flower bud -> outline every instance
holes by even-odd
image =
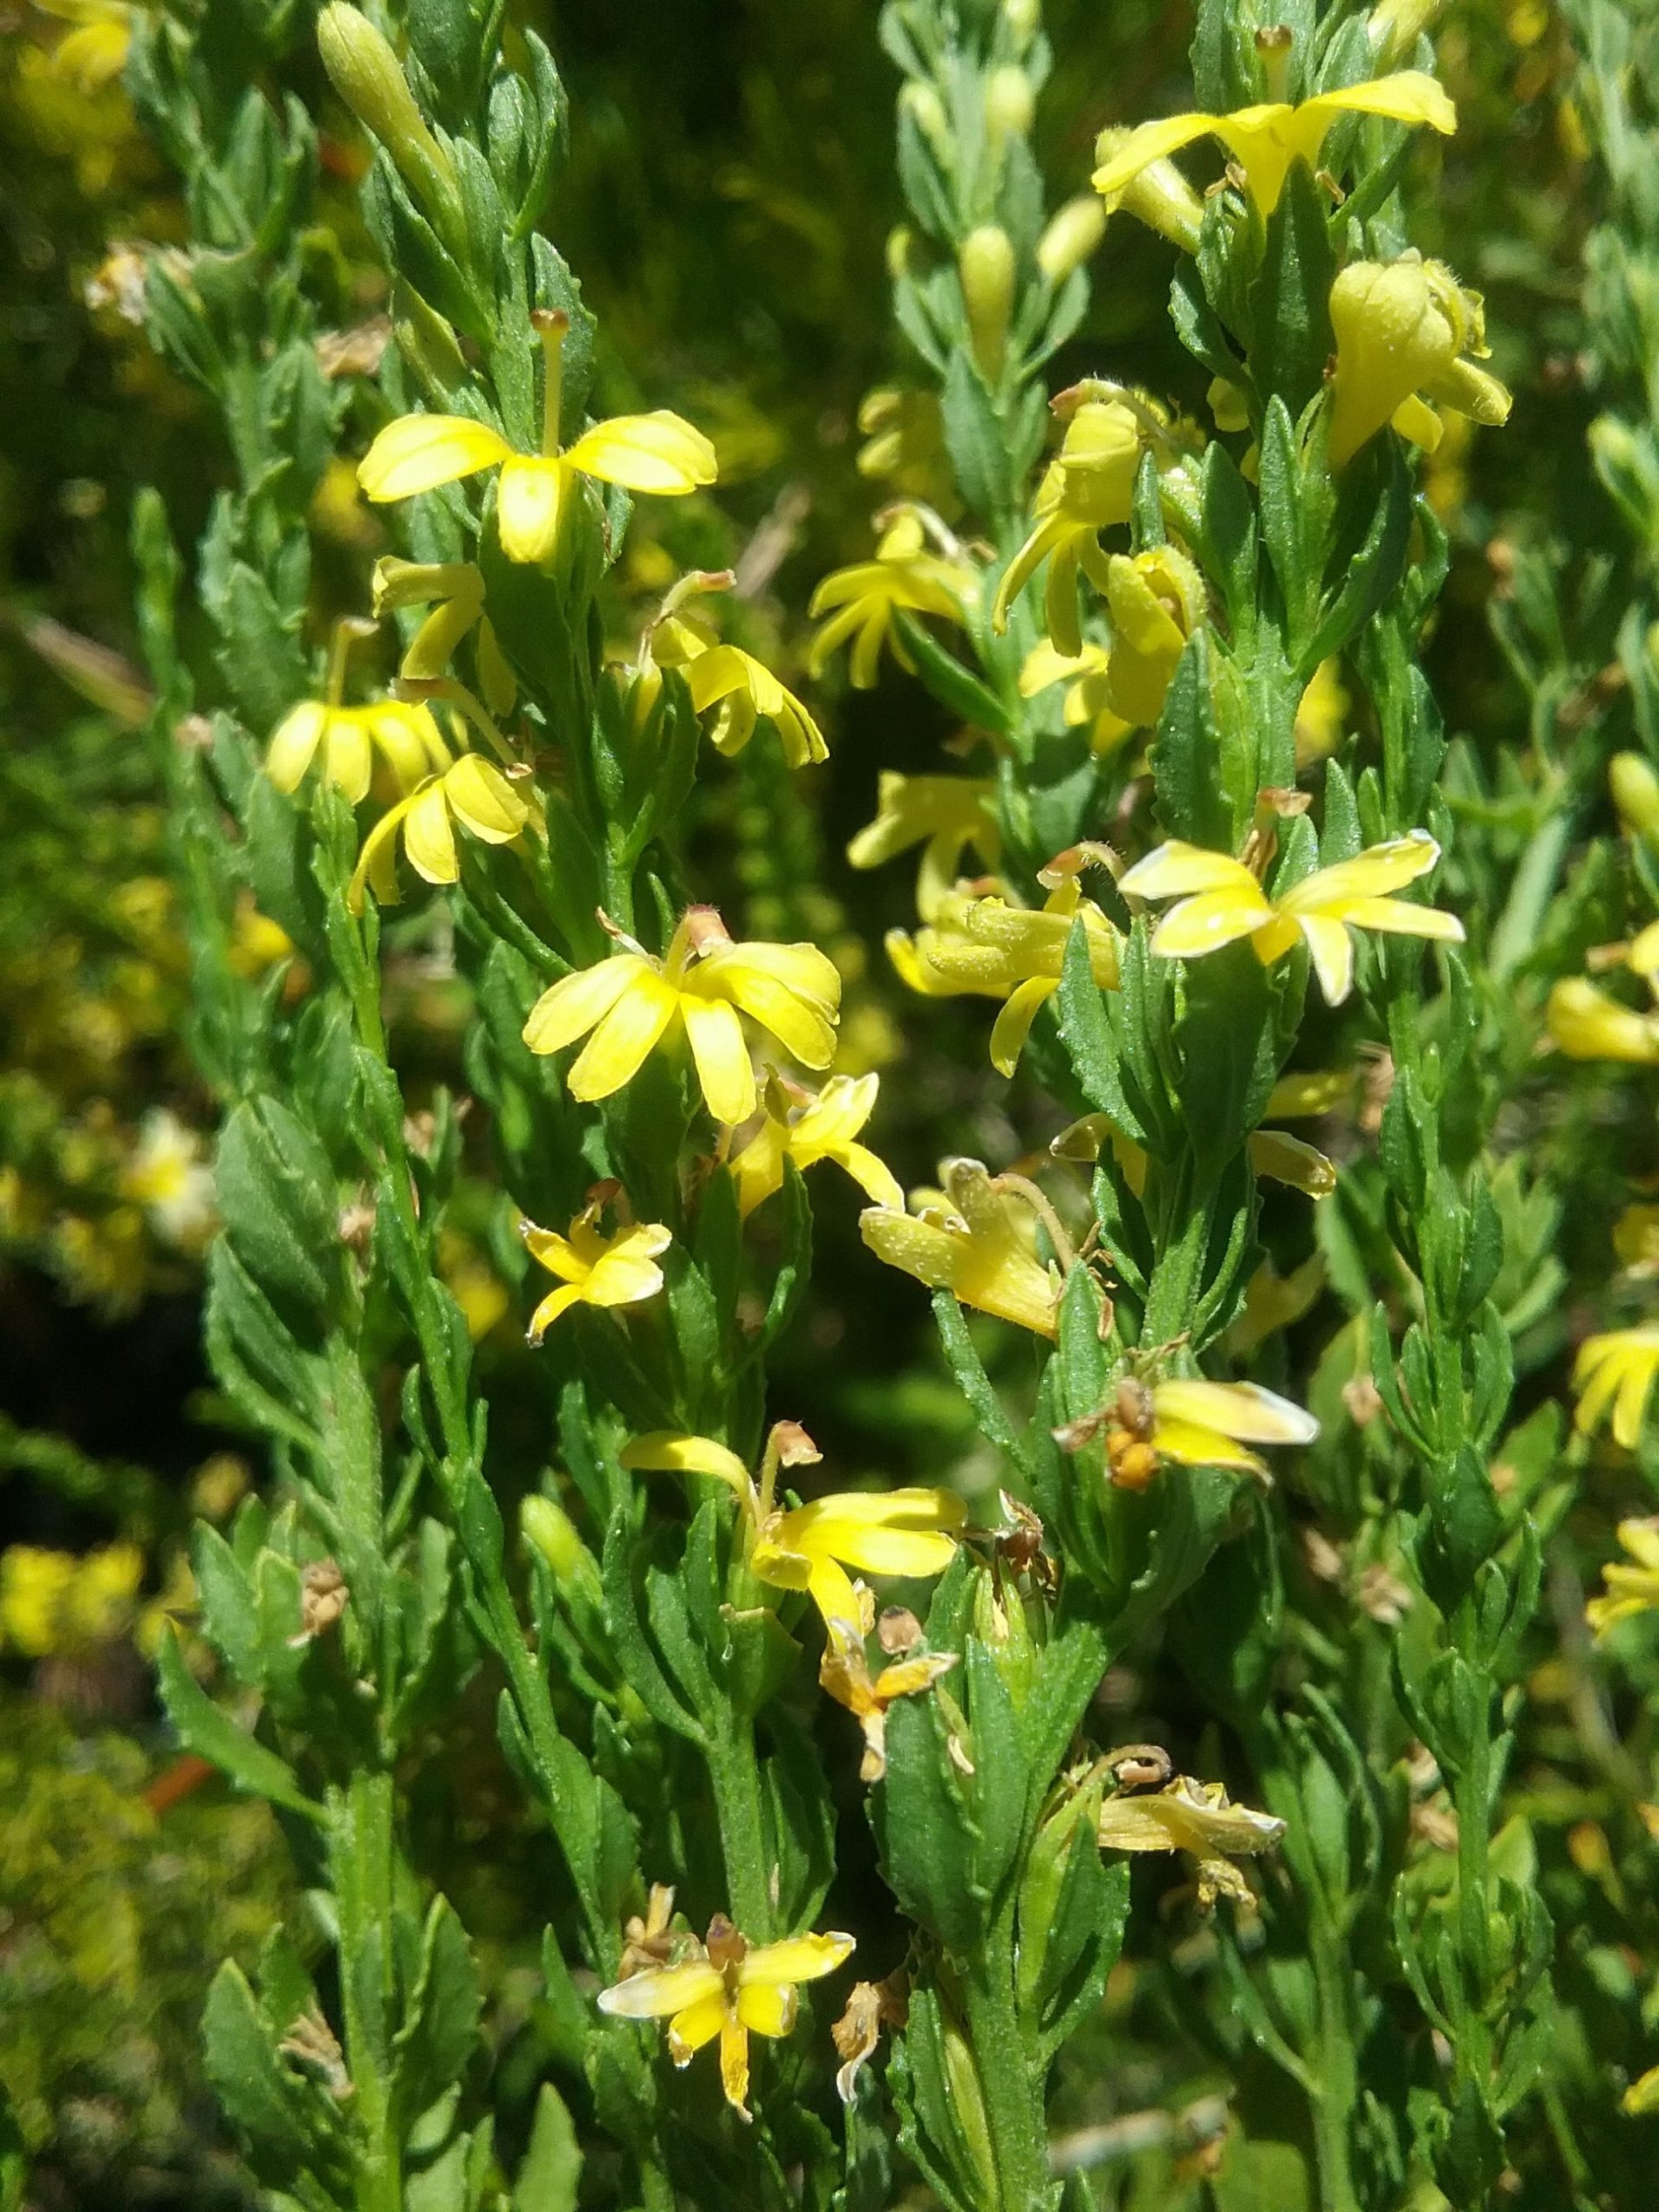
[[[521,1528],[525,1541],[543,1560],[557,1583],[567,1586],[598,1575],[595,1562],[569,1516],[556,1501],[538,1493],[525,1497],[521,1508]]]
[[[451,163],[421,114],[396,54],[380,31],[356,8],[341,0],[331,0],[318,19],[317,39],[322,61],[338,94],[354,115],[391,156],[405,181],[447,232],[458,234],[461,226],[459,196]]]
[[[1659,851],[1659,775],[1644,756],[1627,751],[1616,754],[1610,765],[1609,783],[1614,803],[1626,828]]]
[[[1630,1065],[1659,1064],[1659,1017],[1641,1014],[1618,1002],[1582,976],[1559,981],[1552,988],[1546,1009],[1546,1029],[1555,1047],[1568,1058],[1581,1060],[1608,1060]]]
[[[1370,44],[1378,70],[1386,70],[1411,52],[1441,10],[1444,0],[1383,0],[1372,10],[1368,27]]]
[[[1040,25],[1042,0],[1002,0],[1002,16],[1013,35],[1018,50],[1023,52],[1035,35]]]
[[[944,155],[950,147],[950,127],[944,104],[933,86],[914,79],[905,84],[898,98],[900,114],[908,113],[937,155]]]
[[[1120,189],[1102,196],[1108,215],[1122,208],[1183,250],[1196,252],[1203,216],[1203,202],[1196,190],[1168,157],[1151,162]],[[1128,129],[1103,130],[1096,142],[1096,156],[1103,165],[1128,140]]]
[[[1097,194],[1085,194],[1067,201],[1057,211],[1042,234],[1036,250],[1037,262],[1050,283],[1057,287],[1093,255],[1103,235],[1108,215]]]
[[[1023,70],[1010,65],[992,71],[987,81],[985,92],[985,118],[992,146],[999,149],[1008,137],[1026,135],[1029,131],[1034,114],[1035,95],[1032,84]]]
[[[1014,248],[1006,232],[997,225],[984,225],[969,232],[959,249],[958,269],[974,355],[988,382],[995,384],[1001,373],[1014,292],[1015,268]]]

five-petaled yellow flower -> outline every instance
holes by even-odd
[[[737,1180],[740,1214],[746,1217],[783,1185],[785,1160],[801,1172],[827,1159],[842,1166],[877,1205],[903,1207],[903,1193],[896,1179],[877,1155],[855,1140],[874,1112],[879,1089],[879,1076],[870,1072],[860,1077],[834,1076],[816,1096],[775,1076],[766,1085],[761,1124],[728,1163]]]
[[[682,918],[660,962],[626,938],[628,949],[557,982],[538,1001],[524,1026],[524,1040],[534,1053],[551,1054],[593,1032],[565,1079],[571,1096],[585,1102],[605,1098],[626,1084],[671,1030],[683,1030],[709,1109],[717,1120],[734,1126],[747,1119],[757,1105],[755,1080],[739,1013],[746,1014],[809,1068],[825,1068],[834,1056],[840,976],[828,957],[810,944],[734,943],[714,908],[692,907]]]
[[[1476,362],[1487,353],[1479,296],[1464,290],[1445,264],[1409,253],[1389,264],[1356,262],[1342,270],[1331,288],[1330,309],[1336,345],[1335,365],[1328,386],[1330,404],[1327,454],[1332,467],[1340,467],[1386,424],[1432,453],[1443,432],[1429,398],[1486,425],[1502,425],[1510,410],[1510,393]]]
[[[1160,1789],[1112,1795],[1102,1801],[1097,1819],[1097,1840],[1102,1847],[1131,1853],[1180,1851],[1197,1859],[1199,1906],[1207,1910],[1220,1893],[1247,1903],[1251,1892],[1231,1860],[1267,1852],[1281,1840],[1287,1827],[1283,1820],[1230,1802],[1223,1786],[1179,1774]]]
[[[931,920],[961,871],[964,855],[970,846],[988,866],[995,866],[1001,845],[995,807],[995,788],[991,780],[942,775],[909,775],[884,771],[878,780],[877,816],[848,844],[847,857],[855,869],[871,869],[918,843],[923,846],[917,885],[917,906],[924,920]]]
[[[1140,125],[1109,152],[1091,180],[1111,207],[1143,169],[1204,136],[1218,138],[1244,175],[1251,198],[1264,217],[1275,208],[1292,164],[1299,159],[1316,168],[1327,132],[1346,114],[1361,113],[1414,126],[1427,125],[1446,136],[1456,130],[1454,104],[1433,79],[1421,71],[1406,71],[1315,96],[1299,105],[1259,104],[1222,116],[1192,111]]]
[[[1339,1005],[1351,990],[1354,959],[1351,929],[1362,928],[1456,943],[1464,940],[1463,925],[1452,915],[1388,895],[1432,870],[1440,859],[1440,847],[1427,833],[1419,831],[1368,849],[1354,859],[1314,872],[1277,899],[1270,899],[1250,869],[1234,859],[1174,840],[1159,847],[1124,874],[1120,887],[1127,895],[1179,900],[1160,924],[1150,942],[1154,955],[1192,959],[1248,938],[1262,963],[1268,966],[1305,941],[1328,1004]]]
[[[909,1486],[884,1492],[832,1493],[787,1510],[774,1503],[779,1468],[817,1464],[821,1455],[799,1425],[784,1421],[771,1429],[757,1482],[736,1453],[713,1439],[658,1431],[636,1439],[620,1453],[620,1464],[628,1469],[702,1473],[728,1483],[738,1497],[746,1527],[747,1566],[758,1580],[776,1588],[807,1591],[828,1624],[842,1624],[853,1634],[867,1633],[873,1616],[868,1592],[854,1585],[845,1569],[878,1575],[931,1578],[950,1565],[966,1509],[954,1492]]]
[[[657,1261],[672,1241],[671,1230],[658,1224],[630,1224],[605,1236],[598,1224],[604,1198],[596,1197],[571,1223],[566,1236],[521,1220],[519,1230],[532,1257],[562,1282],[540,1302],[532,1315],[527,1335],[531,1345],[537,1344],[556,1319],[578,1303],[608,1308],[645,1301],[661,1291],[665,1278]]]
[[[361,912],[365,884],[380,904],[395,904],[399,895],[395,865],[396,841],[401,830],[406,856],[416,873],[429,883],[448,884],[459,880],[460,863],[454,835],[454,823],[486,844],[510,843],[535,817],[531,804],[516,791],[500,769],[478,754],[466,753],[438,775],[429,777],[388,810],[365,838],[347,892],[352,912]]]
[[[514,562],[540,563],[553,556],[573,488],[582,477],[601,480],[640,493],[679,497],[716,480],[715,448],[700,431],[668,410],[611,418],[585,431],[568,450],[560,449],[561,353],[569,320],[558,312],[538,311],[536,321],[543,340],[544,366],[543,448],[538,455],[520,455],[494,428],[473,417],[420,413],[397,418],[377,435],[358,471],[364,494],[378,504],[399,500],[498,467],[497,524],[503,551]]]
[[[782,2038],[794,2027],[798,2008],[798,1985],[830,1974],[851,1955],[855,1938],[840,1933],[807,1934],[764,1946],[752,1946],[724,1916],[715,1916],[702,1943],[690,1940],[687,1955],[675,1963],[637,1971],[599,1993],[599,2008],[612,2017],[638,2020],[667,2017],[670,2054],[677,2066],[684,2067],[698,2050],[718,2037],[722,2087],[728,2104],[748,2122],[749,2035]]]
[[[1659,1323],[1592,1336],[1580,1345],[1574,1362],[1573,1381],[1578,1397],[1573,1427],[1583,1434],[1592,1432],[1611,1402],[1613,1434],[1618,1445],[1633,1451],[1640,1438],[1647,1406],[1659,1368]]]
[[[861,1779],[868,1784],[882,1780],[887,1771],[886,1727],[887,1710],[899,1697],[923,1694],[957,1663],[957,1655],[950,1652],[915,1654],[891,1662],[872,1679],[863,1640],[836,1626],[828,1638],[820,1669],[820,1682],[827,1693],[860,1721],[865,1745],[861,1763]]]
[[[935,1289],[947,1289],[960,1302],[1052,1338],[1057,1332],[1061,1284],[1057,1269],[1039,1261],[1034,1248],[1034,1213],[1020,1192],[996,1184],[979,1161],[955,1158],[941,1166],[944,1204],[925,1204],[916,1215],[887,1207],[870,1208],[860,1216],[861,1235],[876,1256]]]
[[[975,571],[965,563],[927,551],[924,523],[913,508],[901,508],[881,533],[874,558],[833,571],[818,583],[808,608],[810,619],[825,618],[811,645],[808,667],[816,678],[833,652],[851,637],[850,677],[855,688],[869,689],[876,683],[882,645],[887,643],[900,667],[913,673],[913,664],[893,620],[896,613],[928,614],[962,625],[965,605],[977,591]]]
[[[1618,1523],[1618,1540],[1634,1564],[1617,1560],[1604,1567],[1605,1592],[1589,1600],[1586,1609],[1586,1620],[1598,1639],[1606,1635],[1620,1622],[1659,1607],[1659,1517],[1630,1517]]]
[[[652,675],[663,668],[677,668],[683,674],[696,713],[713,715],[708,732],[717,750],[732,758],[745,748],[760,721],[770,721],[776,730],[788,766],[794,768],[826,760],[829,748],[821,728],[805,706],[758,658],[734,645],[721,642],[706,625],[669,610],[654,624],[645,640],[645,658],[639,674],[646,689],[638,696],[639,706],[648,705],[653,693]]]
[[[1219,1383],[1200,1378],[1169,1377],[1148,1383],[1137,1376],[1124,1376],[1108,1406],[1056,1432],[1056,1440],[1069,1451],[1103,1435],[1109,1478],[1119,1488],[1142,1491],[1164,1462],[1236,1471],[1267,1478],[1267,1465],[1248,1445],[1255,1443],[1306,1445],[1319,1435],[1319,1423],[1312,1414],[1257,1383]]]
[[[1072,412],[1059,452],[1046,471],[1033,506],[1033,527],[1002,576],[993,608],[993,628],[1000,633],[1006,629],[1010,608],[1026,584],[1045,561],[1049,564],[1045,588],[1046,627],[1059,654],[1075,660],[1084,648],[1076,588],[1079,566],[1103,596],[1109,589],[1109,565],[1098,541],[1103,530],[1128,524],[1132,510],[1135,482],[1147,432],[1144,416],[1125,397],[1087,397]]]
[[[1117,987],[1120,938],[1099,906],[1082,896],[1078,870],[1066,868],[1040,910],[1014,907],[996,895],[971,899],[952,893],[939,902],[934,922],[918,932],[914,941],[901,931],[890,931],[886,944],[894,967],[907,986],[924,995],[982,995],[1005,1001],[993,1027],[989,1057],[999,1073],[1011,1077],[1040,1007],[1058,989],[1065,949],[1075,921],[1083,923],[1094,979],[1103,989]]]

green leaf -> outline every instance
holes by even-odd
[[[158,1656],[159,1686],[165,1711],[183,1749],[207,1760],[236,1785],[311,1821],[322,1823],[323,1809],[305,1796],[285,1760],[237,1726],[211,1699],[190,1675],[176,1633],[168,1624]]]
[[[908,612],[896,607],[893,617],[895,630],[924,684],[949,711],[960,716],[971,726],[1006,738],[1012,727],[1010,714],[992,691]]]
[[[248,1980],[232,1961],[225,1961],[212,1983],[204,2010],[202,2024],[207,2075],[226,2110],[250,2143],[261,2176],[279,2185],[300,2174],[311,2161],[315,2135],[307,2120],[302,2085],[284,2066],[262,2020]]]
[[[544,2082],[540,2090],[531,2139],[515,2182],[512,2201],[514,2212],[575,2212],[583,2159],[569,2112],[552,2083]]]
[[[419,1971],[404,2022],[393,2041],[397,2088],[404,2112],[411,2116],[424,2111],[461,2074],[477,2041],[481,1999],[479,1978],[466,1932],[450,1904],[441,1895],[433,1899],[423,1929]]]
[[[944,376],[941,401],[945,445],[959,488],[967,505],[987,523],[997,523],[1011,508],[1012,491],[1005,434],[984,380],[962,346],[952,350]]]

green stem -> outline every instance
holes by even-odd
[[[985,1949],[964,1989],[966,2020],[981,2087],[995,2164],[998,2212],[1041,2212],[1054,2201],[1049,2168],[1042,2069],[1032,2063],[1018,2012],[1012,1895],[988,1931]]]
[[[752,1725],[728,1713],[710,1732],[708,1761],[725,1860],[730,1913],[741,1931],[753,1941],[767,1942],[776,1935],[776,1911],[766,1860],[760,1779]]]
[[[1319,2094],[1310,2103],[1322,2212],[1361,2212],[1351,2167],[1351,2130],[1357,2090],[1351,1999],[1353,1985],[1353,1964],[1332,1929],[1312,1930],[1311,1954],[1320,2016]]]
[[[360,2144],[355,2191],[357,2212],[404,2212],[401,2145],[391,2087],[391,2040],[395,1983],[391,1943],[395,1869],[391,1780],[388,1775],[359,1772],[345,1793],[331,1793],[330,1862],[336,1913],[346,2061],[353,2086],[353,2113]]]

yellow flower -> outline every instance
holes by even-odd
[[[214,1178],[205,1159],[202,1140],[164,1108],[147,1114],[134,1153],[120,1174],[122,1197],[144,1208],[156,1230],[171,1243],[188,1249],[205,1243],[214,1221]]]
[[[1131,1853],[1182,1851],[1198,1859],[1199,1904],[1207,1910],[1220,1893],[1249,1903],[1250,1892],[1231,1859],[1256,1855],[1274,1847],[1285,1834],[1283,1820],[1230,1802],[1222,1784],[1200,1783],[1186,1776],[1177,1776],[1166,1786],[1153,1791],[1109,1796],[1101,1802],[1096,1835],[1101,1847]]]
[[[538,1344],[553,1322],[578,1303],[609,1308],[642,1302],[656,1295],[664,1287],[664,1273],[656,1262],[672,1241],[671,1230],[659,1224],[623,1225],[607,1238],[597,1225],[604,1200],[596,1198],[572,1221],[567,1237],[521,1220],[518,1230],[533,1259],[560,1280],[562,1287],[548,1294],[535,1308],[526,1336],[530,1344]]]
[[[1621,1622],[1659,1606],[1659,1517],[1631,1517],[1618,1523],[1618,1540],[1634,1564],[1615,1561],[1604,1567],[1605,1592],[1588,1602],[1585,1619],[1599,1640]]]
[[[325,699],[302,701],[288,712],[270,740],[265,770],[276,789],[288,794],[297,789],[321,749],[326,779],[355,805],[368,794],[376,751],[385,760],[399,791],[408,793],[426,776],[446,769],[453,755],[429,709],[423,703],[389,699],[352,709],[340,704],[351,644],[373,632],[373,625],[349,618],[336,626]]]
[[[965,605],[976,591],[976,577],[969,564],[926,551],[923,519],[912,506],[900,509],[880,537],[874,559],[835,570],[818,583],[808,609],[811,620],[824,619],[810,648],[809,669],[816,678],[832,652],[850,637],[853,640],[849,674],[855,688],[869,689],[876,683],[882,645],[888,644],[899,667],[913,673],[913,664],[894,625],[895,613],[931,614],[961,626]]]
[[[515,562],[537,563],[551,559],[577,479],[586,477],[615,484],[638,493],[679,497],[715,481],[715,450],[706,437],[677,415],[667,410],[610,418],[585,431],[568,450],[560,451],[561,354],[569,320],[562,313],[539,310],[534,319],[543,340],[544,359],[543,445],[539,455],[520,455],[496,429],[472,417],[426,414],[400,416],[380,431],[359,468],[359,479],[366,497],[378,504],[399,500],[498,467],[497,524],[502,550]]]
[[[1040,911],[1013,907],[999,896],[969,898],[952,893],[938,902],[935,923],[919,931],[913,941],[903,931],[890,931],[886,944],[893,965],[908,987],[925,995],[982,995],[1006,1001],[991,1032],[990,1058],[1000,1074],[1012,1076],[1038,1010],[1058,988],[1065,953],[1074,921],[1082,918],[1094,978],[1103,988],[1116,988],[1119,970],[1118,934],[1098,906],[1082,897],[1078,868],[1067,863],[1087,864],[1088,847],[1052,863],[1044,880],[1059,877]]]
[[[1141,125],[1119,146],[1099,149],[1106,156],[1091,181],[1113,206],[1143,170],[1203,136],[1219,139],[1244,175],[1250,196],[1264,217],[1275,208],[1292,164],[1300,158],[1312,169],[1317,167],[1326,134],[1346,113],[1369,114],[1412,126],[1427,125],[1446,136],[1456,129],[1456,108],[1440,86],[1424,72],[1405,71],[1317,96],[1300,104],[1256,104],[1223,117],[1192,111]]]
[[[721,642],[707,626],[670,610],[649,631],[640,676],[648,686],[640,703],[649,697],[652,669],[674,667],[683,674],[697,715],[715,714],[709,734],[717,750],[732,758],[747,747],[759,721],[769,721],[777,731],[788,766],[794,768],[827,760],[829,748],[820,728],[804,703],[754,657],[733,644]]]
[[[1269,966],[1305,940],[1326,1001],[1333,1007],[1346,999],[1353,981],[1352,927],[1456,942],[1464,940],[1462,924],[1451,914],[1388,896],[1433,868],[1440,858],[1439,845],[1421,831],[1370,849],[1356,858],[1315,872],[1276,899],[1270,899],[1254,874],[1239,861],[1174,841],[1156,848],[1121,880],[1124,893],[1149,899],[1178,899],[1153,936],[1150,949],[1162,957],[1194,958],[1247,937],[1262,963]]]
[[[1235,1470],[1267,1478],[1267,1464],[1247,1446],[1254,1442],[1306,1445],[1319,1435],[1319,1423],[1310,1414],[1256,1383],[1219,1383],[1200,1378],[1167,1377],[1152,1383],[1126,1374],[1108,1406],[1057,1431],[1055,1440],[1070,1451],[1103,1435],[1109,1477],[1116,1487],[1141,1491],[1166,1460],[1194,1466]]]
[[[932,1288],[949,1290],[960,1302],[1052,1338],[1057,1332],[1061,1284],[1057,1269],[1039,1261],[1033,1248],[1028,1201],[994,1180],[981,1162],[959,1158],[943,1163],[944,1203],[912,1214],[885,1206],[869,1209],[860,1217],[861,1235],[876,1256]]]
[[[903,1207],[903,1194],[896,1179],[875,1154],[855,1141],[874,1112],[879,1089],[879,1076],[870,1073],[859,1077],[833,1076],[816,1096],[775,1077],[766,1086],[761,1127],[734,1156],[729,1166],[737,1180],[740,1214],[745,1218],[782,1185],[786,1159],[802,1172],[824,1160],[841,1166],[877,1205]]]
[[[1568,1058],[1583,1060],[1610,1060],[1631,1065],[1659,1065],[1659,1015],[1641,1014],[1625,1007],[1583,977],[1560,980],[1551,989],[1546,1009],[1546,1027],[1551,1042]]]
[[[1341,741],[1350,699],[1340,680],[1338,664],[1332,658],[1321,663],[1305,689],[1296,713],[1294,726],[1295,762],[1300,772],[1333,753]]]
[[[1441,438],[1441,425],[1426,399],[1432,398],[1483,423],[1502,425],[1512,404],[1507,388],[1466,356],[1484,354],[1483,313],[1479,296],[1465,291],[1445,264],[1409,253],[1389,264],[1359,262],[1343,269],[1332,287],[1330,309],[1336,344],[1335,367],[1329,382],[1328,460],[1339,468],[1386,424],[1432,453]]]
[[[34,0],[43,11],[73,26],[52,49],[48,65],[52,74],[72,83],[79,92],[89,98],[121,76],[130,49],[133,9],[124,0]]]
[[[1659,1367],[1659,1325],[1651,1324],[1590,1337],[1580,1345],[1573,1366],[1573,1384],[1579,1395],[1574,1418],[1575,1429],[1586,1435],[1593,1431],[1611,1401],[1613,1408],[1612,1433],[1618,1445],[1633,1451],[1638,1441],[1648,1402]]]
[[[861,477],[887,481],[901,497],[926,503],[949,520],[959,508],[944,442],[941,406],[935,393],[878,387],[865,395],[857,411],[857,428],[867,442],[857,453],[855,466]]]
[[[118,1542],[80,1555],[26,1545],[13,1545],[0,1554],[0,1644],[31,1660],[79,1651],[120,1635],[130,1624],[134,1601],[143,1576],[144,1555],[136,1544]]]
[[[860,1770],[861,1780],[870,1784],[883,1779],[887,1766],[885,1742],[887,1711],[900,1696],[922,1694],[957,1664],[957,1655],[950,1652],[917,1655],[889,1663],[872,1680],[862,1637],[852,1637],[837,1627],[830,1632],[821,1663],[820,1681],[826,1693],[858,1719],[866,1741]]]
[[[721,1122],[735,1126],[755,1111],[756,1088],[739,1012],[747,1014],[804,1065],[823,1069],[833,1058],[841,979],[829,957],[810,944],[734,943],[713,908],[692,907],[683,918],[661,962],[635,945],[552,985],[532,1009],[523,1034],[532,1052],[550,1054],[594,1032],[566,1077],[569,1095],[584,1103],[608,1096],[631,1081],[652,1050],[673,1030],[683,1029],[709,1109]]]
[[[1064,656],[1051,641],[1044,639],[1029,652],[1021,665],[1018,686],[1022,698],[1033,698],[1058,682],[1068,684],[1062,709],[1066,728],[1089,727],[1090,749],[1100,758],[1112,754],[1134,732],[1134,726],[1114,711],[1109,702],[1109,653],[1106,646],[1085,640],[1077,656]]]
[[[995,787],[992,780],[938,775],[906,775],[884,771],[879,778],[876,818],[855,836],[847,848],[847,859],[855,869],[871,869],[916,844],[924,846],[918,879],[917,904],[923,918],[929,921],[960,874],[965,852],[971,847],[988,867],[994,867],[1000,856],[1001,839],[995,808]]]
[[[798,1986],[833,1973],[855,1948],[853,1937],[837,1933],[804,1935],[753,1948],[722,1915],[715,1916],[704,1943],[691,1942],[688,1957],[674,1964],[642,1969],[600,1993],[600,2010],[614,2018],[639,2019],[669,2018],[669,2050],[676,2067],[684,2067],[698,2050],[718,2036],[722,2086],[728,2102],[748,2122],[749,2035],[779,2037],[791,2032],[798,2011]]]
[[[475,753],[465,753],[437,776],[429,777],[383,815],[365,839],[347,893],[353,912],[361,912],[365,883],[381,904],[396,903],[399,896],[395,862],[396,840],[401,830],[406,857],[417,874],[431,884],[457,882],[461,868],[452,826],[456,823],[486,844],[510,843],[533,818],[533,806],[516,791],[501,770]]]
[[[1106,597],[1114,639],[1107,664],[1107,703],[1131,727],[1151,727],[1157,722],[1169,684],[1189,637],[1205,618],[1204,582],[1192,562],[1174,548],[1165,544],[1131,556],[1114,555],[1108,561]]]
[[[951,1563],[966,1511],[960,1497],[943,1490],[908,1487],[881,1492],[833,1493],[786,1510],[774,1503],[779,1468],[817,1464],[820,1456],[810,1436],[794,1422],[773,1424],[756,1482],[736,1453],[712,1439],[659,1431],[636,1439],[620,1455],[621,1465],[633,1470],[702,1473],[728,1483],[737,1495],[744,1516],[748,1567],[758,1580],[775,1588],[807,1591],[826,1622],[860,1635],[869,1626],[868,1593],[854,1585],[845,1570],[850,1567],[865,1573],[914,1577],[936,1576]]]
[[[1048,563],[1045,600],[1046,631],[1057,650],[1068,659],[1079,657],[1083,645],[1076,585],[1079,567],[1103,595],[1109,586],[1109,565],[1098,541],[1103,530],[1128,524],[1132,511],[1134,486],[1147,434],[1142,417],[1125,397],[1086,397],[1073,411],[1059,452],[1046,471],[1033,506],[1034,526],[1001,578],[993,610],[993,627],[1000,635],[1006,628],[1012,603],[1045,561]]]

